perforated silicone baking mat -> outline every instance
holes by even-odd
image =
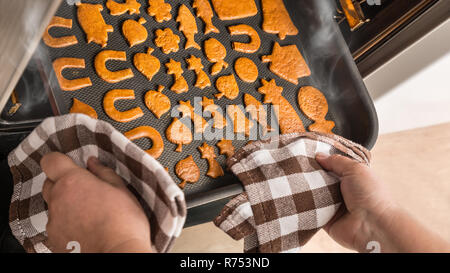
[[[261,28],[263,18],[260,0],[256,0],[258,14],[252,17],[236,20],[222,21],[215,15],[211,21],[221,32],[204,34],[204,23],[200,18],[196,18],[199,33],[194,38],[203,50],[192,49],[184,50],[185,37],[178,29],[178,24],[175,20],[180,5],[184,3],[195,17],[196,12],[192,7],[192,1],[165,1],[172,5],[172,20],[158,24],[147,12],[148,5],[147,1],[139,0],[141,5],[140,14],[112,16],[105,5],[106,1],[96,1],[84,0],[83,3],[100,3],[104,5],[102,13],[106,23],[114,27],[114,32],[110,32],[107,47],[103,48],[94,43],[86,44],[86,37],[77,20],[76,7],[64,1],[55,15],[73,19],[73,27],[70,32],[77,37],[79,44],[64,48],[50,48],[42,43],[39,49],[51,89],[60,114],[68,113],[74,97],[95,108],[100,119],[107,121],[120,131],[124,132],[143,125],[151,126],[158,130],[164,140],[165,147],[163,153],[158,159],[169,171],[175,181],[180,182],[174,171],[175,163],[191,154],[201,171],[200,180],[194,184],[187,184],[184,190],[187,200],[196,204],[201,204],[220,198],[236,193],[236,178],[226,171],[225,176],[214,179],[206,176],[208,165],[197,149],[205,140],[194,140],[190,145],[184,145],[181,153],[175,152],[176,145],[166,140],[165,132],[172,120],[170,113],[164,115],[158,120],[144,104],[144,94],[149,90],[157,90],[159,84],[166,87],[163,93],[169,97],[173,107],[181,100],[190,100],[194,104],[194,97],[206,96],[214,99],[216,104],[225,109],[226,105],[232,104],[243,105],[243,95],[247,92],[262,102],[263,96],[257,90],[261,85],[260,79],[275,79],[277,84],[284,88],[282,95],[291,103],[307,129],[311,122],[300,110],[297,101],[297,94],[300,86],[311,85],[324,92],[329,104],[328,119],[337,123],[333,132],[369,147],[374,144],[377,134],[377,120],[373,105],[346,45],[333,19],[334,1],[322,0],[284,0],[292,20],[299,30],[299,34],[282,40],[277,35],[265,33]],[[296,44],[311,69],[311,76],[299,79],[298,86],[276,76],[268,68],[268,63],[261,63],[261,56],[271,54],[274,42],[284,45]],[[121,123],[110,119],[104,112],[102,102],[105,93],[112,89],[134,89],[136,100],[122,100],[115,104],[120,111],[138,106],[143,110],[144,116],[131,122]],[[85,58],[86,69],[68,69],[62,74],[69,79],[89,76],[93,86],[75,91],[61,91],[51,66],[51,61],[61,57]],[[94,67],[94,57],[104,49],[126,51],[127,61],[108,61],[107,66],[111,71],[131,68],[134,74],[133,78],[114,84],[107,83],[97,76]],[[261,39],[261,47],[256,53],[250,54],[241,53],[232,49],[232,41],[248,42],[247,36],[230,36],[227,26],[247,23],[257,31]],[[226,47],[227,53],[225,60],[230,66],[214,77],[209,74],[212,64],[204,57],[203,42],[213,36]],[[121,28],[123,22],[128,19],[138,20],[141,16],[147,20],[145,26],[149,34],[147,41],[130,49],[122,33]],[[150,82],[135,68],[132,61],[135,54],[146,52],[149,46],[155,49],[152,55],[158,57],[161,63],[161,69]],[[170,28],[180,39],[180,51],[165,55],[154,43],[156,29]],[[215,87],[216,78],[234,73],[241,93],[234,101],[224,97],[218,100],[213,96],[218,92]],[[181,62],[184,72],[184,76],[190,88],[187,93],[177,94],[169,90],[173,82],[173,75],[168,75],[165,65],[170,59]],[[250,58],[258,66],[259,76],[255,83],[245,83],[234,72],[234,61],[240,57]],[[196,76],[194,71],[188,70],[186,60],[191,54],[201,58],[206,71],[210,77],[212,86],[203,90],[194,87]],[[226,157],[220,154],[216,146],[217,140],[205,141],[215,148],[218,162],[225,168]],[[49,32],[56,37],[68,35],[67,29],[54,28]],[[150,149],[151,141],[147,139],[141,139],[134,142],[144,149]],[[236,150],[246,144],[249,140],[232,140]]]

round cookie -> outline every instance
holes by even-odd
[[[252,83],[256,81],[258,77],[258,69],[254,62],[251,60],[245,57],[241,57],[236,60],[234,67],[236,73],[239,77],[239,78],[245,82]]]

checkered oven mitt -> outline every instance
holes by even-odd
[[[46,178],[40,167],[40,161],[43,155],[55,151],[63,153],[73,159],[79,166],[86,167],[87,159],[92,156],[98,157],[101,162],[114,170],[123,178],[131,192],[135,195],[147,215],[150,225],[152,246],[159,252],[165,252],[169,250],[175,239],[180,234],[186,218],[186,205],[183,193],[160,164],[154,159],[106,122],[93,119],[83,114],[71,114],[57,117],[47,118],[14,150],[8,155],[8,162],[14,181],[14,189],[10,209],[10,226],[13,234],[28,252],[51,252],[46,242],[47,235],[46,228],[48,218],[46,205],[41,193],[43,184]]]
[[[279,136],[265,141],[253,142],[240,150],[232,157],[227,162],[231,170],[240,180],[246,191],[232,199],[223,209],[219,216],[213,222],[235,240],[244,238],[244,252],[296,252],[309,241],[312,236],[334,216],[342,201],[338,179],[332,174],[322,169],[315,159],[316,153],[321,152],[327,154],[341,154],[362,163],[369,164],[370,160],[370,154],[368,150],[361,146],[339,136],[314,133],[302,133]]]

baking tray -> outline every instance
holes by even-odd
[[[192,1],[169,1],[172,6],[172,21],[157,24],[146,12],[148,6],[147,1],[141,0],[141,15],[131,15],[111,16],[105,6],[102,13],[106,23],[112,25],[116,31],[110,33],[107,47],[103,49],[95,43],[86,44],[86,38],[76,19],[76,8],[63,2],[55,15],[74,19],[71,33],[75,35],[79,41],[77,45],[60,49],[50,49],[42,43],[38,50],[54,99],[58,114],[68,113],[73,98],[77,98],[95,108],[100,119],[108,121],[120,131],[124,132],[142,125],[150,125],[159,131],[165,142],[165,151],[158,160],[167,167],[175,181],[180,182],[174,172],[174,167],[177,162],[189,155],[193,156],[201,171],[200,180],[194,184],[187,184],[184,191],[188,205],[190,209],[230,197],[242,192],[242,187],[234,176],[228,172],[222,177],[213,180],[205,175],[208,166],[206,160],[201,158],[197,148],[204,140],[195,140],[189,145],[184,145],[181,153],[174,152],[176,145],[166,141],[165,132],[172,119],[168,113],[158,119],[146,108],[143,97],[147,90],[156,90],[158,85],[170,87],[173,81],[172,75],[167,75],[164,64],[171,58],[181,62],[185,71],[183,75],[191,87],[195,82],[195,75],[193,71],[189,71],[184,60],[192,54],[204,58],[204,52],[194,49],[183,50],[185,41],[184,35],[178,31],[178,25],[175,21],[179,5],[183,3],[195,14],[192,8]],[[275,79],[278,85],[284,88],[283,95],[295,108],[306,128],[312,123],[300,111],[297,102],[297,93],[301,86],[310,85],[314,86],[323,92],[329,102],[329,112],[327,118],[334,121],[336,125],[334,132],[370,148],[374,145],[377,136],[378,128],[376,113],[372,102],[346,44],[333,17],[335,6],[334,1],[326,0],[293,0],[284,1],[292,20],[299,30],[299,36],[288,36],[281,42],[277,36],[261,31],[262,20],[261,3],[256,1],[259,11],[257,15],[250,18],[228,21],[220,21],[216,15],[213,19],[214,25],[220,30],[219,34],[203,35],[204,23],[197,17],[199,32],[195,37],[198,44],[202,46],[204,40],[213,37],[219,40],[227,49],[225,61],[229,63],[229,67],[216,76],[210,76],[213,87],[203,90],[192,87],[188,93],[177,94],[167,89],[162,92],[169,97],[174,106],[179,101],[205,96],[212,98],[216,92],[214,84],[218,76],[233,73],[234,60],[242,56],[252,59],[258,67],[260,79]],[[271,54],[274,42],[278,42],[282,45],[296,44],[310,67],[312,75],[299,80],[299,85],[294,85],[281,79],[269,71],[267,63],[260,63],[261,56]],[[135,90],[136,101],[120,101],[117,106],[120,111],[138,106],[145,112],[144,117],[127,123],[120,123],[112,120],[103,112],[102,99],[107,90],[123,88]],[[122,50],[127,52],[127,62],[109,62],[107,65],[112,71],[131,67],[135,76],[131,79],[115,84],[110,84],[100,79],[95,72],[93,62],[95,55],[105,49]],[[91,87],[72,92],[61,91],[51,67],[51,61],[61,57],[71,57],[84,58],[86,62],[86,70],[66,70],[64,74],[67,78],[90,77],[93,83]],[[251,25],[258,31],[262,42],[261,48],[255,54],[244,54],[231,49],[231,40],[246,42],[246,37],[228,35],[227,26],[241,23]],[[148,21],[145,25],[150,35],[146,42],[130,49],[122,35],[120,26],[127,18],[137,19],[142,16]],[[161,70],[150,82],[133,67],[132,58],[137,52],[146,52],[148,46],[156,49],[152,54],[161,60]],[[179,52],[165,55],[154,44],[154,33],[156,29],[170,27],[181,39]],[[243,104],[243,94],[248,93],[261,101],[263,96],[256,91],[261,85],[260,80],[252,84],[244,83],[236,76],[240,90],[240,96],[234,100],[223,98],[214,102],[225,110],[226,104]],[[145,149],[151,146],[150,140],[141,139],[134,143]],[[54,28],[50,33],[55,36],[68,34],[67,30]],[[234,140],[233,144],[237,149],[246,144],[248,140]],[[210,72],[211,64],[204,59],[205,71]],[[221,155],[216,158],[225,167],[225,156]],[[214,147],[217,141],[205,141]],[[100,3],[86,0],[85,3]]]

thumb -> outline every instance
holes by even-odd
[[[323,153],[317,153],[316,155],[316,159],[319,164],[325,169],[334,173],[340,177],[344,176],[344,175],[347,171],[352,170],[354,166],[358,164],[357,162],[347,157],[340,155],[335,154],[331,156]]]
[[[116,174],[115,171],[110,168],[105,166],[95,157],[90,157],[87,162],[87,167],[89,171],[95,175],[100,179],[108,183],[118,187],[125,187],[125,184],[121,177]]]

